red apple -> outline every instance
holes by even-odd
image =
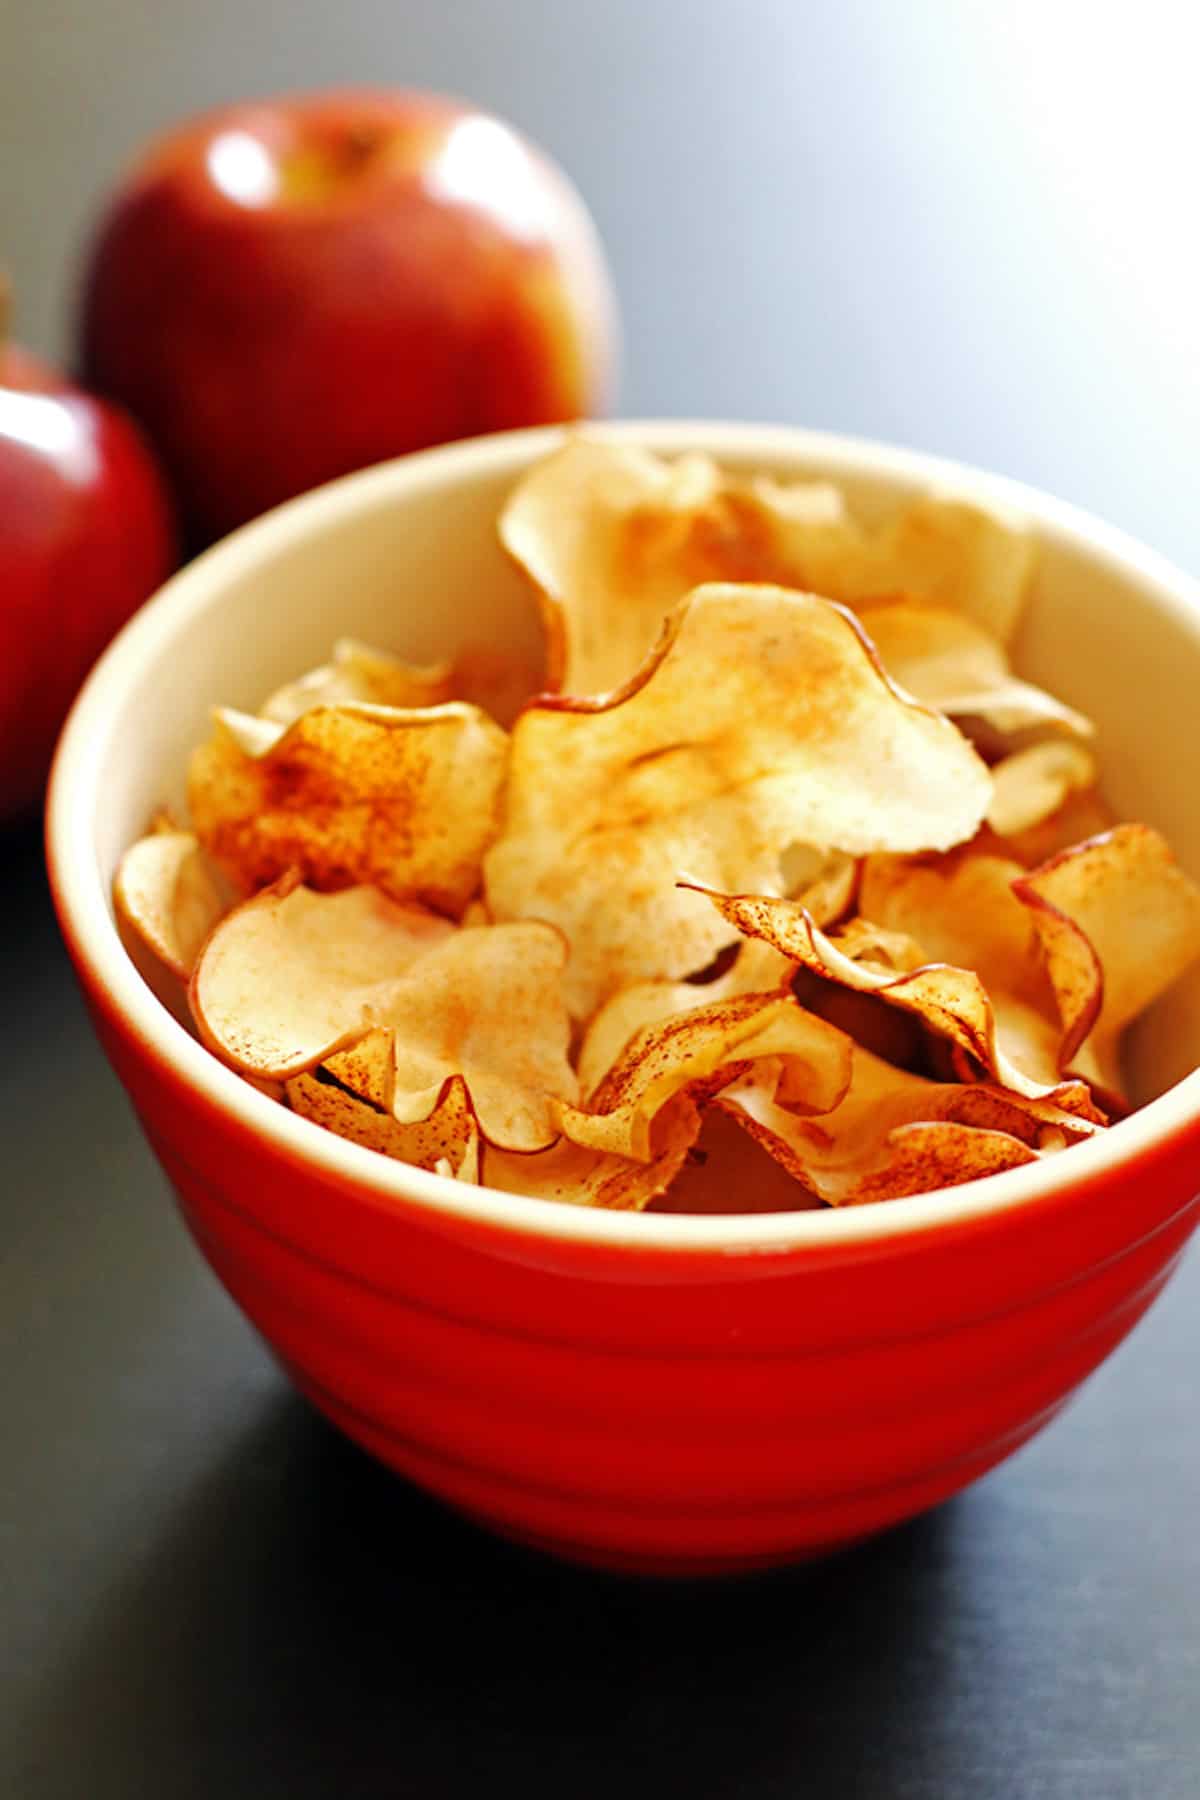
[[[164,579],[173,565],[173,536],[165,488],[151,455],[131,421],[114,407],[84,394],[48,365],[22,351],[0,346],[0,820],[12,819],[38,802],[60,725],[87,670],[115,631]]]
[[[203,541],[328,478],[430,444],[511,427],[571,419],[601,410],[606,403],[615,333],[615,306],[600,245],[583,203],[561,173],[506,124],[455,102],[417,93],[348,91],[235,105],[191,122],[146,150],[103,220],[87,271],[82,316],[83,364],[90,383],[126,404],[160,450],[195,535]]]

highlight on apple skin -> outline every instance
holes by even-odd
[[[595,416],[611,402],[617,334],[617,306],[599,238],[584,203],[559,169],[507,124],[457,101],[420,93],[349,90],[235,104],[184,124],[143,151],[102,218],[85,271],[80,321],[81,361],[89,383],[123,403],[143,425],[170,472],[193,543],[208,541],[285,499],[348,471],[427,445],[510,428]]]
[[[50,364],[0,340],[0,671],[0,825],[32,812],[40,799],[60,726],[89,667],[120,626],[167,577],[175,563],[174,529],[165,484],[138,430],[119,409],[80,390]]]

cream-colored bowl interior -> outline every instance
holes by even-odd
[[[68,881],[66,902],[98,884],[107,906],[117,857],[164,800],[179,806],[188,751],[207,733],[213,703],[252,707],[275,685],[324,659],[335,636],[349,634],[415,658],[432,658],[464,644],[539,648],[540,634],[532,595],[497,547],[494,524],[501,502],[520,471],[562,435],[549,431],[502,436],[383,466],[293,503],[227,541],[187,568],[120,638],[94,676],[68,733],[51,808],[51,839],[63,868],[80,877],[79,854],[93,858],[86,882]],[[879,518],[910,494],[935,487],[1020,507],[1033,517],[1044,546],[1036,587],[1017,651],[1018,668],[1097,720],[1106,792],[1121,816],[1142,818],[1164,829],[1191,873],[1200,874],[1200,736],[1192,726],[1194,697],[1200,690],[1200,603],[1186,578],[1138,546],[1057,502],[961,468],[877,446],[781,429],[659,422],[605,427],[614,436],[671,452],[705,448],[730,467],[836,479],[863,518]],[[1200,1062],[1200,981],[1187,980],[1139,1026],[1130,1049],[1131,1078],[1139,1098],[1161,1092]],[[86,839],[79,814],[89,804]]]

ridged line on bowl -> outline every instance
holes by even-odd
[[[921,1388],[910,1406],[878,1424],[877,1452],[865,1455],[859,1447],[863,1421],[849,1418],[841,1431],[824,1428],[804,1411],[775,1418],[771,1430],[740,1438],[719,1418],[720,1449],[709,1431],[689,1436],[671,1435],[662,1419],[633,1418],[620,1431],[582,1410],[570,1426],[550,1420],[532,1426],[525,1403],[504,1405],[495,1393],[472,1400],[459,1387],[443,1385],[423,1361],[424,1343],[414,1341],[411,1365],[385,1364],[373,1371],[369,1393],[353,1372],[357,1364],[326,1330],[315,1347],[311,1317],[286,1296],[269,1295],[255,1277],[202,1239],[197,1239],[239,1304],[305,1383],[399,1441],[422,1441],[432,1453],[489,1479],[570,1503],[593,1496],[634,1513],[753,1511],[819,1505],[948,1470],[1011,1434],[1075,1388],[1130,1330],[1158,1294],[1173,1265],[1169,1265],[1083,1329],[1058,1342],[1053,1360],[1023,1364],[976,1387],[970,1397],[932,1411]],[[638,1487],[629,1480],[630,1465],[637,1467]],[[453,1413],[453,1430],[438,1424]]]
[[[1012,1454],[1055,1417],[1065,1399],[972,1457],[959,1460],[950,1470],[819,1504],[722,1512],[674,1510],[658,1517],[582,1497],[565,1501],[553,1493],[496,1483],[490,1471],[481,1472],[435,1454],[418,1442],[404,1442],[311,1384],[300,1370],[287,1367],[295,1384],[341,1431],[395,1471],[471,1517],[488,1519],[494,1527],[521,1541],[552,1546],[557,1552],[592,1564],[631,1563],[657,1573],[709,1572],[814,1555],[876,1533],[943,1502]]]
[[[926,1483],[947,1494],[1038,1426],[1131,1328],[1167,1279],[1188,1229],[1186,1221],[1026,1309],[1024,1354],[973,1368],[959,1332],[898,1343],[909,1403],[864,1419],[860,1395],[844,1378],[862,1354],[803,1352],[797,1359],[795,1409],[774,1407],[771,1430],[743,1436],[729,1429],[739,1393],[714,1406],[712,1374],[695,1359],[639,1359],[636,1381],[629,1382],[628,1359],[597,1354],[592,1392],[581,1395],[576,1415],[532,1413],[525,1354],[506,1382],[475,1325],[380,1297],[377,1333],[358,1293],[347,1302],[337,1277],[272,1240],[185,1175],[180,1194],[190,1225],[221,1279],[309,1392],[361,1441],[371,1440],[393,1465],[412,1475],[415,1455],[444,1471],[436,1490],[461,1505],[463,1484],[505,1495],[510,1526],[528,1531],[557,1508],[559,1535],[578,1541],[579,1516],[600,1508],[632,1525],[649,1514],[659,1521],[658,1550],[686,1518],[705,1519],[733,1542],[759,1513],[784,1514],[810,1543],[819,1518],[869,1496],[905,1495]],[[549,1373],[569,1393],[577,1348],[541,1345]],[[695,1384],[704,1396],[708,1416],[680,1406]],[[464,1378],[473,1365],[480,1377],[477,1393]],[[833,1430],[839,1395],[846,1424]],[[778,1355],[768,1358],[778,1393]],[[564,1513],[577,1522],[563,1533]]]
[[[573,1418],[593,1397],[602,1403],[614,1367],[633,1361],[642,1372],[642,1383],[624,1405],[623,1418],[651,1413],[658,1379],[674,1381],[691,1364],[695,1405],[680,1409],[677,1394],[664,1421],[693,1415],[726,1431],[757,1431],[763,1418],[777,1417],[777,1402],[760,1413],[756,1408],[756,1366],[769,1362],[777,1376],[791,1369],[797,1384],[836,1360],[841,1390],[837,1405],[805,1400],[808,1417],[837,1416],[849,1403],[864,1426],[884,1418],[912,1387],[908,1374],[888,1378],[897,1348],[928,1359],[940,1378],[924,1386],[925,1399],[948,1403],[960,1394],[977,1393],[993,1352],[996,1320],[1020,1311],[1024,1321],[1023,1363],[1046,1355],[1064,1333],[1076,1333],[1164,1266],[1173,1266],[1190,1227],[1190,1216],[1173,1222],[1126,1251],[1078,1272],[1071,1280],[1030,1294],[1018,1307],[953,1326],[956,1356],[937,1362],[949,1331],[925,1328],[919,1320],[890,1339],[868,1336],[853,1346],[807,1342],[788,1346],[720,1345],[698,1354],[617,1348],[576,1338],[522,1337],[460,1308],[434,1307],[418,1296],[367,1286],[283,1240],[262,1232],[257,1220],[229,1203],[199,1176],[175,1163],[174,1177],[188,1221],[207,1249],[274,1293],[293,1296],[303,1316],[335,1326],[349,1350],[362,1352],[376,1369],[409,1352],[396,1349],[395,1322],[406,1319],[409,1334],[428,1338],[440,1382],[463,1392],[518,1390],[551,1420]],[[705,1383],[705,1364],[727,1364],[718,1413]],[[555,1376],[539,1380],[553,1362]]]
[[[540,432],[452,447],[362,474],[287,506],[196,561],[122,633],[89,680],[59,754],[48,819],[52,883],[65,935],[104,1043],[212,1264],[303,1388],[354,1439],[492,1528],[595,1562],[687,1572],[789,1559],[856,1539],[945,1498],[1038,1430],[1155,1298],[1197,1219],[1200,1184],[1200,1074],[1193,1073],[1111,1132],[1066,1153],[978,1183],[847,1212],[698,1217],[599,1213],[462,1187],[346,1144],[255,1094],[167,1017],[134,971],[114,929],[107,889],[115,828],[171,756],[198,678],[179,644],[186,637],[214,685],[223,673],[251,682],[241,608],[274,596],[289,654],[344,607],[336,580],[356,557],[359,624],[374,607],[399,621],[391,570],[435,566],[463,612],[457,627],[520,629],[513,587],[494,543],[494,510],[506,485],[559,435]],[[1040,657],[1054,659],[1084,621],[1107,620],[1137,668],[1166,663],[1172,716],[1183,716],[1200,659],[1197,588],[1157,556],[1059,502],[905,451],[787,430],[658,423],[617,427],[612,435],[670,451],[705,449],[736,464],[843,478],[882,506],[933,484],[1026,508],[1045,543],[1047,580]],[[1188,760],[1163,739],[1146,779],[1180,829],[1181,847],[1199,857]],[[1126,773],[1141,767],[1123,690],[1127,662],[1096,664],[1095,689]],[[1171,1067],[1182,1072],[1199,1023],[1184,1015]]]

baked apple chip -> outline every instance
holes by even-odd
[[[319,893],[299,884],[294,872],[233,910],[211,935],[195,969],[190,994],[193,1015],[204,1041],[226,1062],[245,1073],[270,1080],[285,1080],[315,1066],[365,1033],[411,966],[456,932],[453,924],[423,907],[391,901],[375,887],[359,886],[334,894]]]
[[[1132,822],[1061,852],[1047,863],[1013,881],[1015,896],[1025,905],[1043,951],[1062,1026],[1059,1064],[1092,1070],[1102,1087],[1120,1094],[1119,1037],[1128,1024],[1181,976],[1200,953],[1200,890],[1180,868],[1162,835],[1148,826]]]
[[[329,891],[371,882],[396,899],[415,899],[457,916],[478,887],[482,855],[495,834],[509,739],[500,727],[477,708],[456,703],[410,711],[369,706],[321,705],[304,712],[285,728],[247,715],[217,714],[215,735],[192,755],[187,793],[195,832],[206,851],[243,891],[261,888],[294,867],[311,886]]]
[[[313,707],[342,704],[369,704],[401,709],[422,708],[446,703],[458,697],[453,691],[453,673],[450,664],[414,665],[350,638],[341,638],[334,644],[330,661],[274,691],[259,709],[259,717],[287,726]]]
[[[572,948],[566,988],[572,1014],[585,1019],[617,989],[646,978],[677,979],[703,966],[734,934],[700,896],[674,886],[681,874],[718,889],[779,893],[781,855],[790,844],[806,843],[856,856],[869,851],[943,849],[973,835],[991,800],[991,779],[976,753],[947,720],[907,700],[884,677],[851,615],[827,601],[777,588],[710,586],[698,590],[673,611],[657,650],[624,690],[600,700],[544,699],[524,710],[514,727],[502,833],[485,860],[485,897],[496,919],[535,917],[560,926]]]
[[[427,1119],[401,1124],[392,1111],[394,1088],[393,1032],[381,1027],[311,1071],[286,1083],[286,1100],[293,1111],[345,1139],[420,1168],[474,1184],[479,1178],[479,1129],[463,1077],[448,1077]]]
[[[1034,731],[1058,730],[1086,740],[1095,734],[1091,721],[1044,690],[1014,677],[1003,644],[970,616],[952,609],[904,601],[867,608],[858,614],[891,679],[922,703],[955,718],[979,718],[1003,739]]]
[[[1086,747],[1074,741],[1050,739],[1030,745],[1005,757],[992,767],[993,794],[987,817],[988,824],[996,834],[1016,845],[1063,813],[1070,803],[1092,792],[1097,774],[1095,759]]]
[[[1000,1086],[1027,1099],[1053,1098],[1065,1110],[1096,1116],[1085,1089],[1078,1083],[1064,1083],[1053,1068],[1048,1081],[1037,1078],[1009,1053],[990,993],[971,958],[959,966],[944,960],[913,961],[920,954],[917,939],[859,920],[843,934],[826,935],[800,905],[788,900],[749,895],[707,893],[719,913],[742,934],[759,939],[797,965],[848,990],[871,995],[916,1017],[931,1031],[947,1039]],[[993,954],[988,963],[998,992],[1012,1002],[1022,987],[1022,969],[1009,969]],[[1023,1036],[1015,1044],[1029,1056]]]
[[[202,1037],[222,1059],[249,1075],[285,1081],[305,1073],[381,1028],[389,1034],[391,1066],[386,1079],[376,1074],[368,1094],[385,1091],[389,1113],[402,1126],[426,1120],[442,1100],[448,1080],[462,1076],[482,1136],[503,1147],[529,1152],[549,1146],[559,1134],[551,1107],[578,1098],[578,1083],[568,1059],[570,1028],[560,991],[566,945],[554,929],[535,922],[461,929],[419,907],[395,903],[369,887],[326,896],[284,882],[238,908],[212,936],[192,978],[192,1007]]]
[[[666,460],[645,449],[577,437],[531,470],[513,490],[500,519],[501,543],[532,581],[539,598],[547,642],[550,686],[573,695],[608,694],[628,681],[654,647],[667,612],[693,587],[715,581],[780,584],[852,604],[904,599],[957,608],[1003,642],[1012,637],[1035,562],[1032,535],[1016,515],[936,495],[921,497],[873,532],[851,516],[839,489],[830,483],[730,475],[701,453]]]
[[[835,1027],[803,1009],[789,993],[745,994],[647,1021],[627,1042],[581,1106],[559,1105],[555,1111],[564,1134],[579,1145],[640,1160],[650,1159],[653,1123],[663,1105],[683,1091],[699,1102],[731,1079],[734,1066],[766,1058],[778,1058],[790,1104],[813,1113],[832,1110],[844,1094],[850,1079],[850,1040]],[[591,1069],[598,1057],[594,1043],[586,1064]]]
[[[483,1145],[483,1181],[489,1188],[520,1195],[610,1210],[639,1211],[667,1192],[687,1160],[700,1131],[701,1115],[686,1093],[679,1093],[657,1113],[652,1132],[650,1153],[646,1160],[634,1160],[579,1145],[564,1137],[541,1153],[523,1155]]]
[[[715,1101],[800,1181],[828,1205],[846,1205],[893,1198],[957,1184],[1026,1163],[1094,1133],[1096,1126],[1045,1101],[1019,1098],[983,1084],[936,1083],[902,1070],[854,1045],[850,1083],[841,1104],[818,1118],[804,1118],[779,1102],[779,1070],[767,1062],[746,1070]]]
[[[120,918],[168,971],[187,983],[203,943],[227,910],[228,901],[222,883],[204,855],[194,834],[174,829],[154,830],[131,846],[122,856],[114,882],[114,899]]]

